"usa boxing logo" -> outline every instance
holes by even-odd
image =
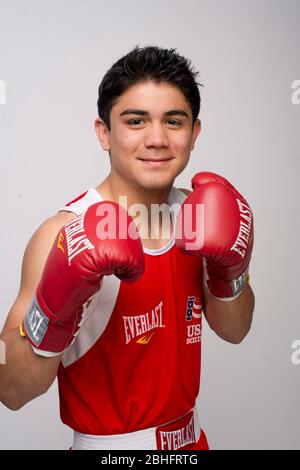
[[[201,342],[202,328],[201,330],[202,310],[202,304],[200,298],[195,296],[188,296],[187,302],[186,313],[185,317],[186,321],[190,322],[194,319],[200,320],[198,322],[187,325],[187,333],[186,344],[191,344]]]

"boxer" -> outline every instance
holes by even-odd
[[[189,61],[174,50],[149,46],[143,48],[137,47],[114,63],[104,76],[98,90],[98,116],[95,121],[95,131],[101,147],[109,156],[111,172],[95,187],[91,187],[60,207],[55,215],[43,222],[29,242],[24,255],[20,290],[7,318],[1,337],[7,348],[7,364],[0,366],[0,400],[9,408],[16,410],[48,390],[54,379],[58,377],[61,420],[74,431],[73,449],[102,449],[205,450],[208,446],[201,420],[201,409],[195,404],[200,390],[202,327],[203,316],[219,337],[234,344],[240,343],[250,330],[254,306],[254,296],[249,284],[249,266],[253,244],[253,216],[249,204],[225,178],[217,174],[201,171],[192,179],[192,190],[175,188],[174,181],[186,167],[201,130],[199,83]],[[122,220],[122,230],[110,231],[116,220]],[[163,236],[163,221],[168,221],[169,233]],[[161,211],[159,217],[153,220],[153,207]]]

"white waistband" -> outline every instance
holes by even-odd
[[[72,450],[157,450],[156,430],[165,425],[161,425],[158,427],[154,427],[134,432],[124,434],[106,435],[91,435],[79,433],[74,430],[74,439],[73,441]],[[198,441],[200,437],[201,429],[198,414],[196,409],[193,410],[195,440]],[[169,424],[174,423],[175,419],[170,423],[166,423]]]

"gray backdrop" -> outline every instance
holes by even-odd
[[[194,172],[205,169],[218,172],[231,180],[250,202],[255,214],[256,243],[251,268],[251,282],[256,294],[256,306],[252,331],[240,346],[232,345],[221,340],[204,325],[201,419],[212,449],[300,449],[299,420],[300,360],[292,361],[292,343],[300,338],[298,298],[299,260],[297,241],[299,234],[299,146],[300,91],[299,87],[300,2],[271,0],[172,0],[90,1],[68,0],[1,0],[0,5],[0,129],[1,210],[2,226],[0,234],[1,257],[0,328],[18,291],[23,251],[32,233],[43,220],[53,214],[62,204],[103,179],[109,168],[107,155],[99,148],[92,124],[96,115],[97,88],[103,75],[113,62],[138,44],[177,48],[180,53],[189,57],[200,72],[203,84],[201,117],[203,130],[186,172],[178,178],[177,185],[187,187]],[[60,423],[56,382],[49,392],[17,412],[13,412],[0,405],[0,449],[67,449],[71,442],[71,431]]]

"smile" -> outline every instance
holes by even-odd
[[[139,158],[137,159],[147,166],[158,167],[163,166],[172,160],[172,158],[153,159],[143,159]]]

